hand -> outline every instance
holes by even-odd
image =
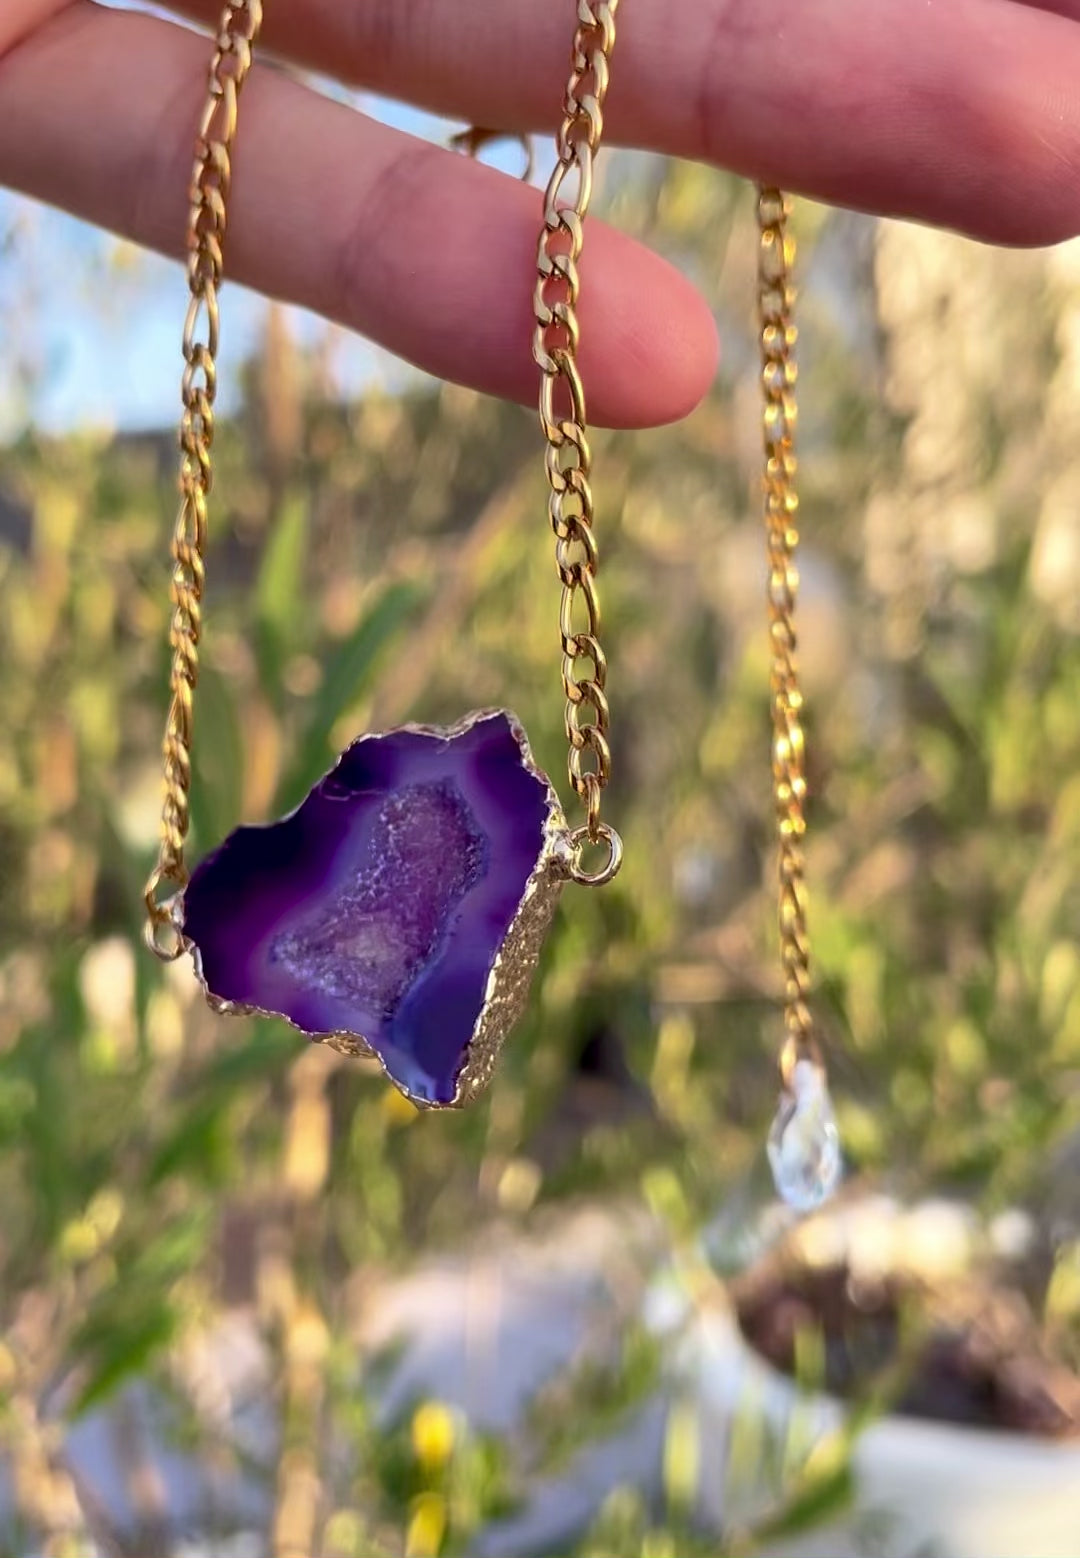
[[[623,0],[606,124],[608,140],[721,164],[839,204],[929,221],[1002,243],[1052,243],[1080,230],[1080,0],[679,0]],[[532,280],[540,201],[534,188],[378,124],[262,64],[253,73],[243,104],[229,232],[228,273],[263,292],[296,301],[361,332],[438,375],[524,402],[534,399],[537,373],[530,356]],[[194,129],[205,87],[208,42],[166,21],[107,10],[86,0],[3,0],[0,26],[0,180],[165,253],[182,251]],[[263,47],[301,66],[465,120],[515,131],[552,128],[561,101],[575,17],[574,0],[267,0]],[[583,258],[582,367],[594,419],[613,425],[649,425],[680,417],[702,397],[714,372],[716,346],[712,315],[688,282],[642,246],[593,221]],[[174,11],[207,24],[216,21],[219,0],[174,0]]]

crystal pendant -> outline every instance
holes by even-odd
[[[800,1212],[812,1211],[830,1197],[840,1181],[842,1164],[839,1133],[823,1069],[811,1060],[799,1060],[793,1068],[789,1086],[784,1092],[768,1137],[767,1152],[777,1192],[788,1205]]]
[[[419,1106],[459,1106],[488,1081],[500,1045],[524,1006],[543,937],[567,873],[570,846],[556,794],[533,760],[521,725],[505,711],[486,709],[448,729],[414,726],[357,739],[291,815],[268,826],[239,828],[195,869],[182,899],[183,934],[210,1002],[218,1011],[279,1015],[307,1034],[349,1054],[375,1056],[396,1086]]]

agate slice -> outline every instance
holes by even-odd
[[[486,1083],[503,1039],[524,1006],[545,930],[566,877],[567,834],[554,789],[534,764],[521,726],[505,711],[487,711],[448,729],[410,727],[358,739],[291,815],[271,825],[240,827],[195,869],[181,903],[184,934],[208,997],[217,1010],[280,1015],[305,1033],[352,1054],[374,1055],[397,1087],[417,1104],[439,1107],[462,1104]]]

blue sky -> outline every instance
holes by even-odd
[[[0,432],[9,434],[28,412],[36,424],[53,433],[84,426],[130,428],[162,427],[175,420],[180,374],[179,338],[187,298],[180,266],[141,252],[68,217],[7,194],[0,194],[0,234],[16,233],[9,250],[0,261],[1,331],[7,337],[4,362],[28,361],[32,375],[30,401],[13,400],[7,384],[0,395]],[[223,334],[220,405],[227,410],[234,394],[239,371],[257,337],[266,303],[242,287],[229,285],[222,298]],[[362,383],[379,370],[382,355],[362,341],[338,330],[336,360],[344,388]],[[310,341],[330,327],[299,309],[291,309],[294,333]]]

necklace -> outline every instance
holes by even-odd
[[[762,378],[763,500],[767,555],[767,612],[771,654],[772,774],[777,831],[778,933],[784,985],[784,1035],[779,1060],[781,1099],[768,1139],[769,1160],[778,1191],[791,1206],[804,1211],[819,1204],[835,1190],[842,1168],[839,1137],[809,1003],[811,980],[804,851],[806,787],[802,692],[798,676],[795,616],[799,582],[797,555],[799,542],[794,437],[797,416],[794,305],[791,271],[796,246],[788,230],[789,203],[776,187],[759,187],[757,192],[758,248],[758,320]]]
[[[598,888],[612,881],[622,864],[622,841],[601,812],[612,769],[585,393],[577,364],[579,268],[610,74],[618,0],[580,0],[553,172],[544,193],[534,292],[533,354],[540,371],[539,412],[561,597],[558,619],[570,786],[585,816],[570,826],[551,780],[535,765],[523,727],[507,709],[475,710],[450,727],[411,726],[358,737],[291,815],[266,826],[240,826],[190,872],[185,858],[204,584],[225,237],[239,103],[262,22],[263,0],[229,0],[221,18],[197,140],[188,229],[189,303],[184,327],[179,511],[173,536],[170,700],[163,745],[164,792],[159,853],[145,892],[148,945],[165,962],[189,953],[209,1004],[221,1014],[274,1015],[345,1054],[375,1058],[400,1092],[423,1109],[464,1105],[487,1084],[504,1040],[524,1007],[545,933],[566,883]],[[768,1143],[777,1188],[794,1206],[813,1206],[832,1190],[840,1171],[839,1145],[808,1001],[810,981],[803,856],[806,784],[796,649],[795,336],[787,203],[777,189],[758,190],[760,338],[762,365],[769,626],[772,646],[773,783],[779,834],[779,927],[785,988],[780,1107]]]

